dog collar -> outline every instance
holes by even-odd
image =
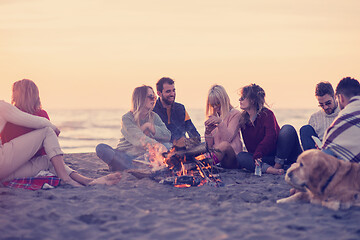
[[[338,171],[338,167],[335,172],[330,176],[325,184],[321,189],[322,194],[323,193],[333,179],[333,178],[337,172]]]

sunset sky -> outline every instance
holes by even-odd
[[[208,89],[215,83],[223,85],[227,90],[234,106],[238,105],[237,89],[250,83],[257,83],[265,89],[268,103],[275,108],[311,108],[317,105],[314,96],[314,86],[321,81],[329,81],[335,86],[345,75],[360,79],[360,0],[324,0],[320,1],[308,0],[297,1],[281,0],[185,0],[179,1],[149,0],[120,1],[116,0],[0,0],[0,98],[9,101],[12,82],[25,78],[32,79],[39,87],[44,108],[129,108],[131,95],[134,88],[143,84],[155,86],[156,81],[163,76],[174,78],[177,91],[177,100],[189,108],[204,108]]]

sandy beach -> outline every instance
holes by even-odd
[[[348,210],[335,211],[314,205],[301,203],[295,204],[276,204],[276,200],[288,196],[290,187],[284,180],[284,176],[277,176],[265,174],[260,178],[251,173],[240,170],[226,170],[220,173],[225,186],[221,187],[203,186],[199,187],[181,188],[161,184],[148,178],[138,179],[128,172],[122,172],[122,181],[114,186],[95,186],[80,188],[61,186],[54,189],[34,191],[0,187],[0,239],[360,239],[360,208],[354,207]],[[109,173],[107,165],[97,158],[95,153],[66,154],[65,161],[74,169],[88,176],[98,177]]]

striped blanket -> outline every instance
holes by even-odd
[[[59,185],[60,184],[60,180],[58,177],[54,176],[44,176],[42,177],[37,177],[21,178],[17,178],[10,181],[3,182],[2,184],[7,187],[14,188],[21,188],[31,190],[37,190],[42,189],[55,187]]]
[[[339,114],[337,118],[335,118],[333,122],[330,126],[326,131],[323,141],[322,149],[330,149],[334,153],[340,158],[347,161],[360,162],[360,96],[356,96],[351,98],[348,104]]]

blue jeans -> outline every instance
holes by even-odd
[[[275,163],[278,163],[282,165],[286,164],[289,165],[295,162],[297,158],[302,152],[300,144],[297,133],[294,127],[290,125],[284,125],[280,130],[277,142],[276,151],[276,156],[266,156],[262,157],[263,164],[262,165],[262,172],[266,172],[267,168],[271,166]],[[255,165],[254,160],[252,154],[247,152],[241,152],[237,155],[237,159],[240,168],[245,168],[250,171],[255,171]]]
[[[133,168],[132,160],[135,158],[121,151],[114,149],[108,145],[106,144],[102,144],[102,143],[96,146],[96,153],[98,157],[108,164],[110,171],[117,171],[122,170],[129,169]]]
[[[315,143],[311,136],[315,136],[318,137],[318,136],[313,127],[309,125],[305,125],[300,128],[300,137],[302,146],[304,151],[307,150],[312,149],[316,149]]]
[[[250,171],[254,172],[255,168],[255,162],[253,158],[253,154],[248,152],[241,152],[237,155],[236,159],[237,158],[239,168],[244,168]],[[262,172],[265,173],[267,169],[275,163],[274,161],[275,157],[273,156],[264,156],[266,157],[262,157],[262,162],[261,169],[262,167]]]
[[[280,163],[281,165],[285,164],[290,165],[295,162],[296,162],[298,156],[302,153],[302,149],[299,140],[297,133],[294,127],[288,124],[283,126],[280,130],[277,142],[277,146],[275,162]]]

